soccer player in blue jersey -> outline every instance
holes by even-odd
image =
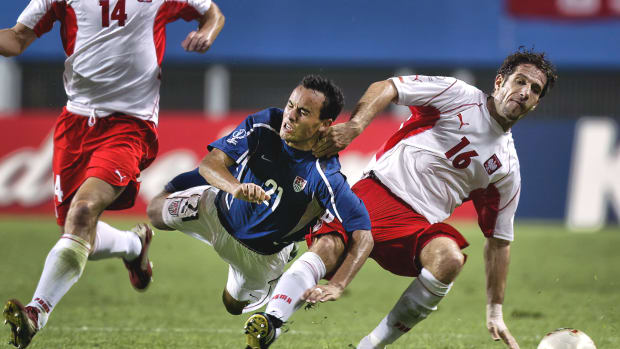
[[[337,157],[317,159],[311,151],[321,132],[326,130],[341,111],[344,99],[339,88],[324,77],[311,75],[304,78],[291,94],[284,109],[270,108],[251,115],[231,133],[209,145],[210,152],[204,157],[197,170],[179,175],[168,184],[165,191],[149,203],[148,213],[152,224],[158,229],[182,231],[212,245],[221,258],[229,264],[228,282],[223,294],[223,302],[229,312],[236,315],[258,309],[268,301],[275,284],[282,274],[294,248],[294,242],[302,240],[321,214],[327,220],[338,218],[350,234],[343,238],[338,235],[326,235],[299,259],[318,272],[310,278],[314,284],[327,272],[335,269],[339,261],[322,258],[325,249],[337,248],[342,254],[345,244],[344,239],[350,240],[349,251],[342,263],[350,268],[344,268],[334,279],[345,286],[357,272],[372,249],[369,217],[363,203],[351,190],[340,170],[340,165]],[[274,340],[278,320],[263,313],[253,315],[252,323],[270,330],[271,338],[261,337],[259,331],[248,330],[256,333],[254,347],[269,345],[265,341]],[[274,297],[288,297],[283,293]]]

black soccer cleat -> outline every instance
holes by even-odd
[[[3,312],[4,323],[10,325],[11,335],[10,334],[9,344],[21,349],[26,348],[30,343],[32,339],[38,330],[38,313],[36,309],[32,307],[24,307],[17,299],[11,299],[6,302]]]
[[[282,322],[272,316],[263,312],[259,312],[252,315],[246,322],[244,328],[246,336],[246,345],[245,349],[266,349],[276,340],[276,330],[277,328],[275,323],[277,322],[281,325]]]

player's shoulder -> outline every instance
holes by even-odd
[[[415,85],[434,86],[437,88],[445,89],[446,92],[462,93],[464,91],[481,92],[478,88],[466,82],[455,77],[443,76],[421,75],[410,75],[408,76],[400,76],[390,79],[397,85]]]
[[[334,156],[320,158],[315,160],[314,165],[316,171],[323,175],[327,177],[328,176],[340,173],[341,168],[341,164],[340,164],[338,155]]]
[[[250,115],[245,120],[250,124],[253,129],[265,128],[278,133],[283,119],[283,113],[282,109],[278,108],[268,108]]]

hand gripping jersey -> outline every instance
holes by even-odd
[[[479,224],[485,235],[513,241],[513,221],[519,198],[521,180],[518,160],[511,132],[504,132],[502,128],[491,116],[486,106],[487,96],[476,88],[454,78],[421,76],[411,76],[391,78],[398,91],[398,104],[410,106],[412,114],[395,134],[389,138],[376,155],[368,168],[390,191],[402,199],[431,223],[441,222],[450,216],[455,208],[471,198],[477,211]]]
[[[52,29],[55,20],[61,21],[61,37],[67,57],[65,62],[64,85],[68,99],[67,108],[72,113],[93,117],[102,117],[118,112],[157,123],[159,106],[160,67],[165,49],[165,25],[182,17],[186,21],[200,18],[210,8],[211,0],[32,0],[17,21],[32,29],[38,37]]]
[[[269,201],[257,204],[234,198],[230,193],[220,191],[216,200],[220,221],[229,233],[252,250],[265,254],[275,253],[291,242],[302,240],[318,217],[325,211],[324,220],[336,217],[341,221],[346,231],[350,233],[356,230],[370,230],[370,220],[363,203],[351,190],[340,170],[339,158],[318,159],[312,155],[311,151],[301,151],[290,147],[281,139],[279,132],[283,118],[281,109],[272,108],[251,115],[229,135],[210,144],[209,149],[218,148],[237,162],[230,170],[232,174],[242,183],[254,183],[262,187],[271,197]]]

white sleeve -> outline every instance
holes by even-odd
[[[18,19],[17,22],[22,24],[31,29],[34,29],[41,20],[48,12],[52,11],[52,3],[56,1],[52,0],[31,0],[28,5],[21,14]]]
[[[208,11],[211,6],[211,0],[188,0],[188,4],[195,8],[198,12],[202,15]]]
[[[475,95],[478,89],[460,80],[450,77],[434,76],[412,75],[408,76],[395,77],[391,79],[395,86],[398,92],[398,99],[397,104],[412,106],[431,106],[437,108],[440,112],[444,112],[459,105],[469,103]]]

